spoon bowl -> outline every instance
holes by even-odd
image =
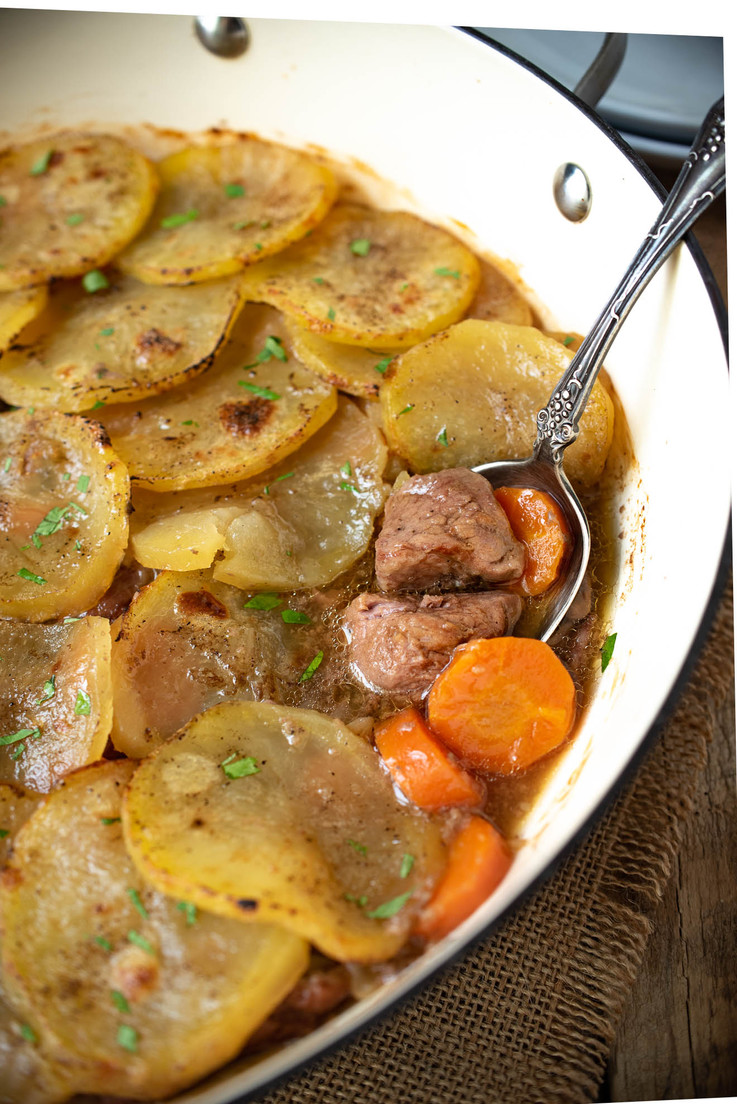
[[[726,187],[724,101],[722,97],[708,112],[683,166],[656,219],[608,301],[554,389],[546,406],[537,414],[537,438],[529,459],[495,461],[476,466],[473,470],[487,478],[493,487],[512,486],[545,491],[557,501],[569,526],[570,548],[557,581],[533,604],[517,625],[517,634],[548,641],[562,623],[584,579],[591,550],[590,527],[582,505],[562,467],[563,452],[578,437],[580,420],[606,354],[626,317],[653,276],[679,244],[698,217]]]

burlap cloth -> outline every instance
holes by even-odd
[[[676,709],[627,787],[561,868],[517,912],[430,987],[342,1049],[285,1082],[262,1098],[266,1104],[555,1104],[587,1104],[596,1097],[625,997],[636,975],[652,925],[652,913],[667,883],[719,709],[734,691],[732,582],[728,584],[697,666]]]

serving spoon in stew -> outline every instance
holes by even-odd
[[[699,216],[726,187],[724,102],[723,97],[710,109],[662,209],[600,315],[578,349],[546,405],[537,415],[537,436],[531,456],[523,460],[496,461],[476,466],[473,470],[485,476],[495,488],[503,486],[525,487],[545,491],[557,501],[567,521],[572,543],[560,578],[542,597],[525,624],[519,624],[516,631],[547,641],[561,624],[583,582],[591,550],[590,528],[584,509],[562,467],[563,452],[579,435],[579,423],[605,356],[628,313],[652,277],[670,255]]]

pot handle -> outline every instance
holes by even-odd
[[[620,33],[607,33],[598,53],[586,71],[572,90],[588,107],[595,108],[608,90],[620,70],[626,51],[628,34]]]

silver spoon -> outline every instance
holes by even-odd
[[[531,457],[523,460],[497,461],[476,466],[473,470],[485,476],[493,486],[530,487],[548,492],[560,504],[570,528],[572,546],[562,577],[546,593],[526,625],[518,626],[518,631],[547,641],[561,624],[583,581],[590,555],[591,539],[587,516],[562,467],[563,452],[578,437],[580,420],[604,358],[625,318],[654,274],[670,255],[698,217],[724,189],[726,179],[724,102],[723,98],[710,109],[674,185],[654,223],[612,295],[570,363],[546,405],[537,415],[537,436]]]

